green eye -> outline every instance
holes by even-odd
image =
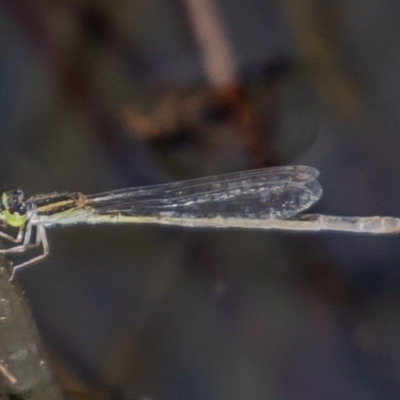
[[[27,217],[26,213],[24,214],[20,214],[17,212],[12,213],[10,210],[6,209],[5,214],[5,216],[6,222],[9,226],[18,228],[22,226],[26,223],[27,219]]]

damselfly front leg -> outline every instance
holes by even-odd
[[[30,221],[26,224],[26,228],[23,237],[23,241],[21,245],[14,246],[6,249],[2,249],[0,250],[0,254],[7,254],[18,253],[23,252],[27,250],[27,248],[31,246],[30,243],[32,236],[32,222]]]
[[[35,232],[33,228],[33,224],[30,220],[26,226],[25,233],[22,244],[18,246],[0,250],[0,254],[12,254],[21,253],[25,251],[29,248],[37,247],[42,244],[43,248],[43,254],[32,258],[23,263],[12,266],[12,271],[10,279],[11,281],[13,278],[15,273],[14,271],[23,267],[39,261],[48,255],[48,243],[45,230],[42,226],[37,226]],[[32,239],[34,239],[34,243],[30,243]]]
[[[34,246],[42,244],[42,254],[34,257],[22,263],[12,266],[12,271],[11,275],[9,279],[10,281],[14,278],[16,271],[40,261],[47,257],[49,253],[49,246],[48,242],[45,228],[41,225],[37,225],[36,238]],[[26,242],[24,239],[24,245],[20,247],[25,246],[25,249],[30,246],[29,242],[30,238]],[[25,250],[20,250],[23,251]]]
[[[15,237],[4,232],[0,230],[0,237],[10,242],[15,243],[21,243],[24,237],[25,227],[26,226],[21,226],[18,231],[18,233],[16,237]]]

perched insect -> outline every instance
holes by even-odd
[[[10,227],[17,228],[18,232],[16,238],[0,230],[0,236],[15,245],[0,252],[10,254],[24,252],[30,247],[41,246],[42,253],[18,265],[14,265],[11,280],[17,270],[41,260],[47,256],[50,251],[45,229],[54,226],[72,225],[78,223],[94,224],[107,223],[147,223],[194,227],[233,228],[304,231],[332,231],[377,234],[392,234],[400,232],[400,218],[375,216],[367,217],[346,217],[315,214],[300,214],[320,199],[323,190],[317,180],[319,173],[315,168],[303,166],[285,166],[254,170],[198,179],[120,190],[92,195],[85,195],[81,193],[56,193],[36,195],[25,201],[22,190],[12,190],[4,193],[1,200],[0,213],[0,222]]]

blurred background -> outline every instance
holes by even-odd
[[[341,215],[400,215],[400,112],[400,54],[399,3],[379,0],[353,0],[330,2],[319,0],[39,0],[5,0],[0,5],[0,180],[4,188],[22,187],[28,197],[38,192],[75,191],[90,193],[262,167],[295,164],[312,165],[320,170],[324,196],[313,211]],[[19,279],[29,300],[61,388],[79,398],[179,400],[304,399],[398,399],[400,395],[400,237],[366,237],[336,234],[295,234],[243,231],[189,230],[151,226],[78,226],[49,231],[51,254],[45,262],[20,272]]]

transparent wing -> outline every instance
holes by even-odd
[[[317,201],[322,196],[322,188],[316,179],[320,173],[314,168],[303,166],[286,166],[254,170],[217,176],[151,186],[128,189],[87,196],[87,206],[92,207],[96,214],[120,214],[128,216],[187,218],[204,218],[208,219],[217,217],[228,218],[267,219],[271,217],[284,218],[290,218],[307,209]]]

